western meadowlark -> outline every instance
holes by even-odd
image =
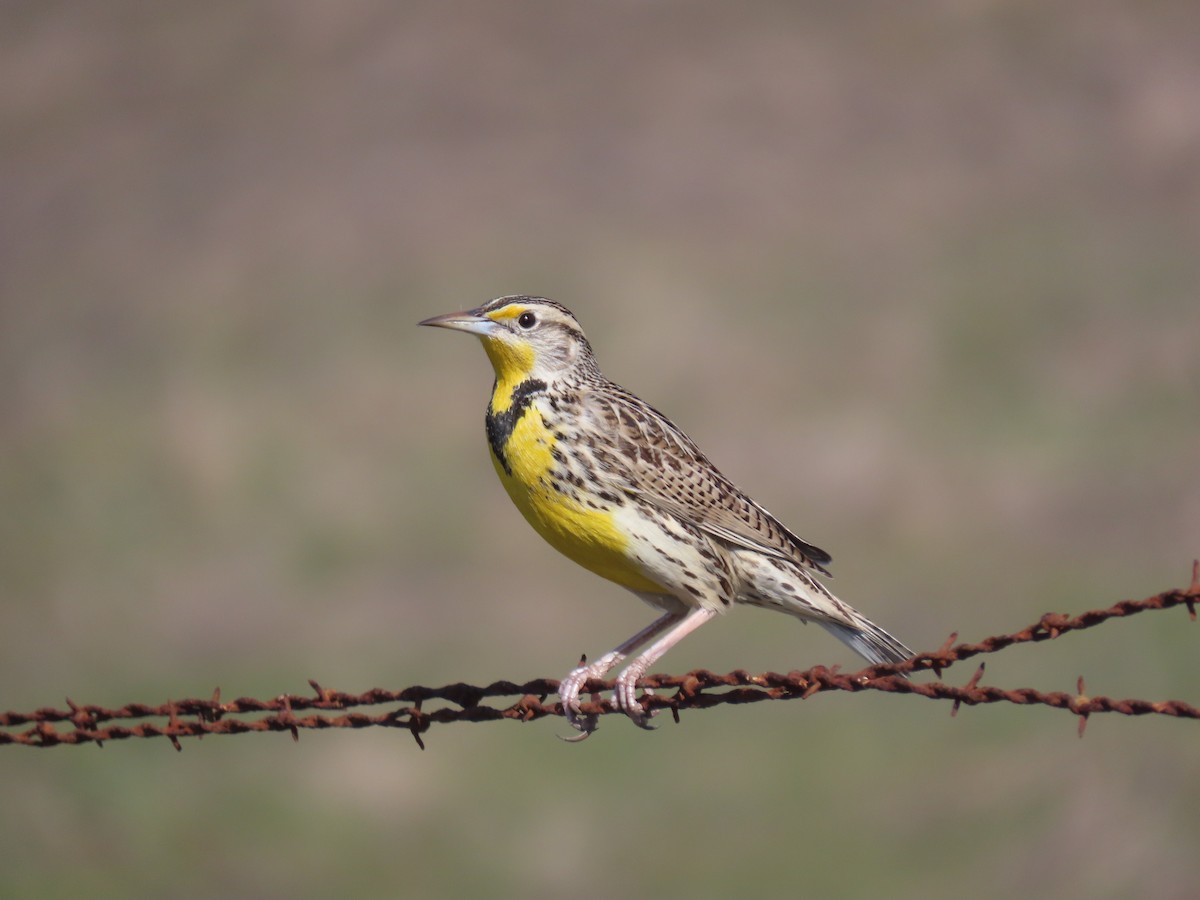
[[[656,621],[590,664],[583,660],[559,685],[564,714],[583,739],[597,728],[597,718],[581,714],[579,694],[590,678],[599,679],[640,648],[650,644],[622,670],[616,681],[614,703],[640,727],[651,727],[637,696],[637,681],[676,643],[736,602],[771,609],[816,622],[872,663],[900,662],[914,655],[907,647],[833,595],[813,575],[828,575],[829,554],[797,537],[723,475],[677,426],[647,403],[603,377],[577,318],[563,305],[544,298],[518,295],[501,297],[472,310],[433,317],[419,324],[472,333],[480,338],[497,376],[485,420],[493,464],[509,496],[533,528],[557,550],[587,569],[626,588],[662,614]]]

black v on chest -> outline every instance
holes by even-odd
[[[520,383],[513,389],[510,404],[504,411],[497,413],[493,411],[493,404],[489,401],[486,417],[486,428],[488,440],[492,450],[507,475],[512,475],[512,470],[506,454],[506,447],[516,425],[528,409],[536,395],[545,390],[547,386],[543,380],[530,378]]]

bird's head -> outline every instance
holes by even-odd
[[[418,324],[467,332],[479,337],[500,381],[514,385],[531,377],[548,383],[594,370],[595,364],[590,346],[576,318],[567,308],[552,300],[522,295],[514,295],[497,298],[475,309],[432,317]]]

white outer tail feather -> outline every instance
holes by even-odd
[[[856,615],[854,626],[826,621],[818,621],[821,626],[860,655],[873,664],[881,664],[901,662],[911,658],[915,653],[891,635],[861,615]]]

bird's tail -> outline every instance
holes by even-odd
[[[735,552],[734,557],[741,580],[738,601],[755,606],[785,612],[804,621],[814,621],[873,664],[901,663],[915,655],[909,648],[857,611],[837,598],[809,572],[795,563],[760,553]]]
[[[860,614],[854,611],[854,624],[850,625],[821,619],[819,624],[841,641],[873,664],[881,664],[903,662],[916,654],[890,634]]]

